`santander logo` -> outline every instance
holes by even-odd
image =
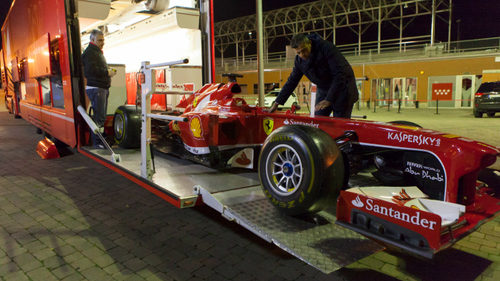
[[[416,213],[412,215],[412,214],[404,212],[403,206],[402,208],[394,204],[394,210],[392,207],[388,207],[377,204],[377,202],[372,199],[368,198],[364,204],[358,195],[355,199],[351,201],[352,205],[358,208],[367,210],[371,212],[376,213],[380,216],[384,216],[393,219],[403,221],[407,223],[413,224],[427,229],[434,230],[437,225],[437,222],[429,219],[423,218],[422,212],[416,211]]]
[[[351,201],[351,203],[355,206],[359,208],[362,208],[364,205],[362,201],[360,199],[358,195],[356,198],[356,199]]]

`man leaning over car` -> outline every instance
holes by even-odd
[[[291,46],[296,52],[295,62],[294,67],[287,81],[273,104],[266,112],[275,112],[279,105],[283,105],[297,86],[304,74],[309,80],[317,85],[317,90],[315,111],[315,115],[324,116],[329,116],[333,112],[334,117],[350,118],[354,104],[358,99],[358,93],[356,85],[354,73],[350,65],[337,48],[331,43],[322,39],[316,34],[303,35],[305,34],[298,34],[293,37],[291,41]]]

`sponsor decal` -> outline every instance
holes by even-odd
[[[184,83],[183,86],[183,90],[186,91],[194,91],[194,83]]]
[[[402,188],[398,195],[393,195],[392,200],[392,201],[400,206],[404,206],[410,201],[414,199],[409,195],[408,194],[404,188]],[[412,205],[408,206],[415,209],[421,209],[415,205],[411,203],[410,204]]]
[[[283,123],[286,125],[304,125],[313,127],[318,128],[319,128],[319,124],[317,124],[312,121],[309,122],[305,121],[299,121],[292,119],[285,119],[285,121]]]
[[[199,117],[197,116],[195,116],[189,121],[190,129],[194,137],[200,139],[202,138],[202,132],[201,121]]]
[[[263,123],[263,127],[266,134],[268,135],[272,132],[274,125],[274,120],[271,118],[264,118]]]
[[[198,100],[199,96],[196,96],[193,101],[192,107],[195,108],[196,108],[197,104],[198,104]]]
[[[432,100],[452,100],[452,94],[453,84],[451,83],[433,83],[432,86]]]
[[[175,132],[180,132],[180,129],[177,121],[174,121],[172,124],[172,130]]]
[[[422,218],[421,212],[417,211],[413,214],[408,213],[403,210],[399,210],[377,204],[377,202],[368,197],[364,203],[358,195],[355,200],[352,200],[351,203],[356,207],[362,209],[387,217],[398,220],[418,226],[427,229],[434,230],[438,222],[428,219]]]
[[[422,177],[420,178],[425,179],[438,182],[443,182],[444,180],[444,174],[440,169],[423,165],[415,162],[407,161],[406,164],[406,169],[403,171],[412,175]]]
[[[275,136],[268,142],[281,142],[290,141],[293,139],[289,136],[277,135],[279,136]]]
[[[388,132],[387,139],[390,140],[396,141],[400,143],[404,142],[407,143],[414,143],[420,145],[420,146],[425,145],[439,147],[440,145],[441,140],[439,138],[435,138],[427,136],[424,136],[420,134],[410,134],[402,132]]]
[[[364,205],[362,201],[360,199],[358,195],[356,198],[356,199],[351,201],[352,204],[357,207],[360,208],[364,207]]]
[[[248,158],[244,152],[242,152],[239,158],[236,158],[235,161],[237,164],[244,166],[249,165],[251,162],[250,158],[249,160]]]
[[[200,155],[201,154],[206,154],[210,152],[210,151],[208,147],[193,147],[189,146],[186,144],[184,144],[184,147],[190,152],[194,154]]]
[[[189,87],[190,84],[193,85],[192,83],[178,84],[173,84],[171,85],[167,83],[156,83],[156,87],[155,91],[158,92],[178,91],[193,91],[193,88],[195,87]],[[186,90],[186,88],[191,88],[191,90]]]
[[[239,151],[231,157],[231,159],[227,162],[230,163],[231,167],[238,167],[252,169],[253,167],[253,162],[254,150],[251,148],[246,148]]]

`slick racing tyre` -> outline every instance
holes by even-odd
[[[118,108],[115,112],[113,122],[113,126],[115,142],[122,148],[138,148],[140,145],[141,124],[140,115],[140,111],[136,109],[136,105],[123,105]]]
[[[342,155],[335,142],[327,133],[313,127],[300,125],[283,126],[276,130],[266,139],[260,154],[258,171],[264,194],[279,210],[289,215],[298,215],[317,212],[328,206],[335,204],[335,200],[344,182],[344,163]]]

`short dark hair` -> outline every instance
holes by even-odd
[[[291,40],[291,47],[295,49],[299,47],[300,46],[305,43],[309,43],[310,41],[310,39],[304,34],[296,34],[298,35],[294,35]]]
[[[103,35],[103,32],[102,31],[97,29],[93,29],[90,33],[90,38],[91,42],[97,35]]]

